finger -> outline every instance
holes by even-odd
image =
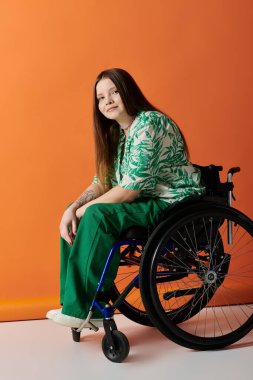
[[[77,229],[77,224],[75,219],[73,219],[72,222],[72,229],[73,235],[76,235]]]
[[[73,243],[71,237],[68,235],[61,235],[62,239],[63,238],[71,247]]]
[[[75,236],[72,232],[68,234],[70,235],[69,236],[71,240],[72,244],[73,244],[75,237]]]
[[[60,232],[61,237],[71,246],[73,245],[73,242],[71,230],[70,233],[67,228],[62,228]]]
[[[65,238],[69,233],[68,229],[66,225],[62,225],[61,227],[60,225],[60,234],[65,240]]]
[[[73,240],[72,235],[70,235],[66,236],[66,239],[65,239],[70,246],[74,245],[73,244]]]

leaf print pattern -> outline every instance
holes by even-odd
[[[199,170],[192,166],[188,160],[185,152],[183,140],[176,124],[168,117],[156,111],[143,111],[138,113],[136,120],[133,124],[126,139],[123,131],[121,131],[118,147],[114,162],[114,173],[111,178],[112,186],[120,185],[123,188],[134,190],[141,190],[139,197],[155,197],[167,202],[172,203],[195,194],[202,194],[205,190],[200,184],[200,174]],[[123,148],[125,148],[124,155],[120,164],[121,153]]]

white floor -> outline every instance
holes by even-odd
[[[129,379],[179,380],[183,379],[192,380],[227,379],[231,380],[236,379],[248,380],[253,378],[253,331],[241,341],[225,350],[210,352],[196,352],[179,346],[170,341],[154,328],[143,327],[128,320],[123,315],[116,315],[115,319],[119,330],[126,334],[131,346],[129,356],[125,362],[118,364],[110,362],[102,353],[101,342],[103,335],[102,328],[96,333],[89,330],[83,332],[80,344],[72,341],[70,329],[57,325],[50,321],[46,320],[0,323],[0,380],[37,380],[112,379],[124,380]]]

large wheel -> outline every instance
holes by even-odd
[[[152,235],[143,255],[140,272],[140,281],[142,297],[144,304],[149,316],[156,327],[165,335],[177,343],[186,347],[203,350],[222,348],[237,341],[247,334],[253,327],[253,224],[251,220],[237,210],[213,203],[212,205],[203,203],[198,205],[198,210],[192,208],[176,222],[171,223],[164,221]],[[228,241],[228,230],[232,230],[232,241]]]
[[[129,245],[123,249],[128,251],[123,255],[118,271],[117,275],[110,293],[110,297],[113,302],[115,302],[128,284],[132,281],[137,277],[135,284],[130,292],[122,302],[117,307],[119,311],[129,319],[133,321],[142,325],[149,326],[153,326],[145,310],[142,300],[139,287],[139,282],[138,278],[140,267],[140,262],[144,244],[136,246],[133,240],[133,246]]]

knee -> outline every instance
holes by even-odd
[[[101,219],[104,215],[104,209],[103,205],[105,204],[94,204],[89,206],[88,206],[82,218],[83,219],[89,220],[94,219]]]
[[[85,212],[85,213],[92,214],[99,212],[102,212],[100,211],[104,208],[103,207],[104,204],[97,203],[95,204],[91,204],[93,205],[88,206]]]
[[[119,226],[119,220],[117,210],[118,212],[117,206],[116,209],[114,204],[104,203],[98,203],[96,204],[90,205],[86,210],[80,222],[84,225],[92,225],[99,224],[100,228],[104,230],[105,232],[109,232],[112,233],[115,229],[117,230]]]

